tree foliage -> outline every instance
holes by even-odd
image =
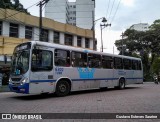
[[[29,14],[31,14],[26,10],[28,9],[25,9],[21,3],[20,4],[19,0],[13,0],[13,4],[11,1],[12,0],[0,0],[0,8],[7,9],[11,9],[22,12]]]
[[[148,31],[137,31],[133,29],[128,29],[124,32],[123,39],[117,40],[116,40],[115,44],[117,48],[120,52],[121,55],[122,53],[122,49],[123,49],[124,55],[131,56],[135,56],[135,55],[142,58],[143,63],[144,67],[144,75],[146,75],[146,77],[150,76],[154,70],[151,68],[156,58],[159,57],[160,53],[160,18],[159,20],[155,20],[151,26],[150,26]],[[123,44],[123,48],[122,48],[122,44]],[[159,65],[158,62],[157,64]],[[156,72],[158,72],[157,70]],[[123,43],[122,42],[123,40]],[[160,73],[160,70],[159,71]]]

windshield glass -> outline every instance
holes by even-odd
[[[29,64],[30,50],[28,48],[24,48],[24,46],[25,45],[21,45],[17,47],[16,47],[14,51],[12,59],[11,72],[12,75],[21,75],[27,72],[29,68]],[[23,48],[21,48],[22,46]]]

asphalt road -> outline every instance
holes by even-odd
[[[125,88],[127,89],[121,90],[110,89],[104,90],[94,90],[88,91],[74,92],[72,93],[68,96],[64,97],[57,97],[53,94],[47,95],[27,95],[14,93],[10,92],[6,92],[0,93],[0,113],[160,113],[160,84],[158,85],[155,84],[150,82],[151,83],[138,84],[130,85]],[[117,120],[107,120],[110,121],[122,121],[126,122],[131,121],[136,121],[134,122],[141,121],[147,122],[154,121],[160,121],[160,120],[154,119],[153,120],[149,119],[142,119],[130,120],[132,119],[126,120],[128,119],[122,120],[123,119]],[[73,121],[77,122],[78,121],[88,122],[93,121],[97,122],[97,121],[101,122],[106,120],[98,120],[100,119],[95,120],[89,119],[85,120],[81,119],[76,119],[78,120],[56,120],[57,121],[69,121],[67,122]],[[54,122],[55,121],[51,120],[49,120]]]

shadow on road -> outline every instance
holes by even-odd
[[[28,100],[37,100],[44,99],[59,98],[54,94],[40,94],[36,95],[30,95],[18,96],[10,97],[14,99],[25,100],[25,101]],[[101,88],[103,89],[88,90],[82,91],[78,91],[70,93],[70,96],[74,95],[78,95],[89,94],[101,92],[108,92],[117,91],[120,89],[114,88]],[[126,87],[127,88],[123,89],[123,91],[126,90],[138,89],[142,87],[137,87],[133,86],[135,87],[128,87],[130,86]]]
[[[37,95],[28,95],[22,96],[18,96],[10,97],[14,99],[25,100],[34,100],[47,99],[56,97],[56,95],[52,94],[39,94]]]

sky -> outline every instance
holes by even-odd
[[[148,23],[150,26],[156,19],[160,19],[160,0],[96,0],[95,16],[95,20],[100,18],[102,17],[106,17],[107,21],[108,24],[112,24],[110,28],[109,26],[102,30],[102,36],[104,48],[104,52],[117,54],[120,53],[116,50],[116,46],[114,45],[115,41],[121,38],[121,34],[128,28],[134,24],[143,23]],[[98,44],[97,47],[98,51],[100,51],[101,43],[101,32],[100,27],[101,21],[97,21],[95,27],[95,33],[97,40]],[[21,2],[23,4],[25,8],[27,8],[40,1],[41,0],[20,0],[20,4]],[[28,10],[31,14],[35,16],[39,16],[39,6],[38,8],[35,4],[34,6],[28,9]],[[69,0],[70,2],[74,2],[76,0]],[[44,17],[44,12],[43,15]]]

